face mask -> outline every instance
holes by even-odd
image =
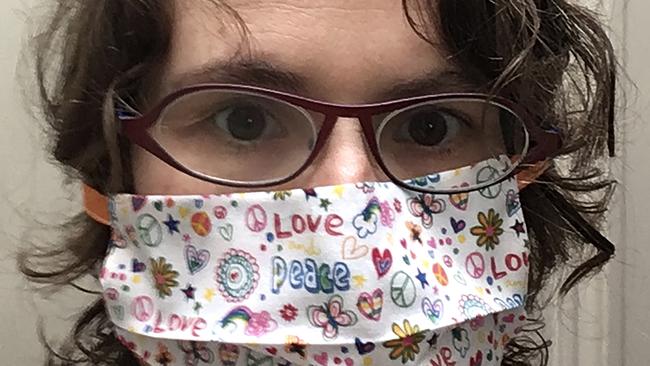
[[[528,264],[527,237],[515,178],[478,191],[448,195],[433,195],[408,191],[392,183],[370,182],[284,191],[202,196],[145,196],[122,194],[111,197],[109,204],[113,238],[100,274],[107,309],[118,339],[148,365],[435,365],[501,365],[503,349],[525,319],[523,305],[527,286]],[[460,187],[476,180],[479,166],[426,177],[432,185],[443,179]]]

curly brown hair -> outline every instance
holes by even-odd
[[[565,0],[402,0],[403,9],[414,32],[435,46],[431,36],[435,33],[442,38],[452,61],[485,86],[485,90],[510,99],[521,105],[539,125],[561,129],[565,143],[560,161],[520,193],[530,237],[530,274],[527,307],[531,312],[540,311],[549,299],[541,299],[540,290],[554,286],[550,279],[556,271],[572,270],[559,289],[560,295],[566,294],[580,279],[599,270],[613,254],[613,247],[592,225],[597,225],[606,211],[614,184],[602,171],[602,163],[607,157],[607,148],[613,151],[613,130],[617,66],[612,46],[596,15],[585,8]],[[32,48],[41,105],[51,140],[51,155],[67,174],[69,184],[81,181],[105,194],[134,192],[129,145],[113,128],[112,94],[129,95],[141,101],[150,82],[156,78],[160,64],[169,51],[173,12],[171,2],[152,0],[60,0],[46,27],[33,39]],[[88,275],[96,280],[110,238],[110,228],[96,222],[84,213],[79,213],[73,220],[60,227],[68,237],[58,245],[36,246],[19,253],[19,268],[32,282],[57,287],[72,285],[84,291],[75,282]],[[46,365],[138,365],[137,359],[114,337],[99,293],[77,321],[66,344],[56,351],[42,338],[49,352]],[[503,365],[547,364],[547,349],[550,343],[535,335],[540,329],[533,325],[528,335],[510,342]],[[246,26],[236,12],[222,1],[212,0],[212,4],[246,37]]]

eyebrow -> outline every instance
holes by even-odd
[[[171,91],[197,84],[208,83],[224,83],[241,84],[262,87],[305,96],[309,95],[309,87],[310,83],[307,77],[288,70],[261,58],[235,58],[225,61],[216,61],[198,69],[172,77],[165,82]],[[373,92],[368,103],[399,99],[423,95],[456,92],[473,92],[480,91],[482,84],[469,78],[463,73],[455,69],[436,69],[411,79],[393,82],[385,90]]]

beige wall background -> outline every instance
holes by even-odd
[[[650,109],[650,46],[648,36],[650,32],[650,2],[643,0],[604,0],[591,2],[608,20],[629,80],[623,82],[629,106],[621,115],[623,126],[619,131],[621,145],[619,158],[612,160],[611,168],[619,177],[621,184],[609,224],[611,237],[618,243],[618,255],[607,271],[573,293],[561,304],[555,304],[547,313],[550,324],[548,332],[557,343],[552,350],[551,365],[604,365],[640,366],[650,364],[650,247],[647,243],[650,238],[650,192],[648,184],[650,180],[650,128],[648,116]],[[0,133],[0,365],[39,365],[44,355],[36,335],[37,314],[43,314],[49,338],[55,339],[65,334],[75,313],[90,299],[71,290],[46,300],[37,298],[16,271],[14,256],[16,249],[25,245],[25,240],[53,240],[51,232],[36,230],[34,222],[55,222],[80,208],[76,189],[63,189],[59,172],[47,162],[39,123],[29,116],[30,101],[22,98],[20,85],[16,81],[16,67],[24,62],[18,55],[33,11],[46,12],[48,7],[34,8],[35,0],[2,0],[0,7]]]

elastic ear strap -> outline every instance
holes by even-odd
[[[96,221],[105,225],[110,225],[110,217],[108,207],[108,198],[91,187],[84,183],[83,186],[83,200],[85,212]],[[518,186],[520,191],[533,182],[550,167],[550,161],[544,161],[538,163],[527,169],[522,171],[516,175]]]
[[[83,201],[85,212],[96,221],[102,224],[109,226],[110,224],[108,204],[108,198],[83,182]]]
[[[547,170],[550,168],[551,164],[549,160],[545,160],[537,163],[526,169],[521,171],[516,175],[519,191],[523,190],[525,188],[532,183]]]

